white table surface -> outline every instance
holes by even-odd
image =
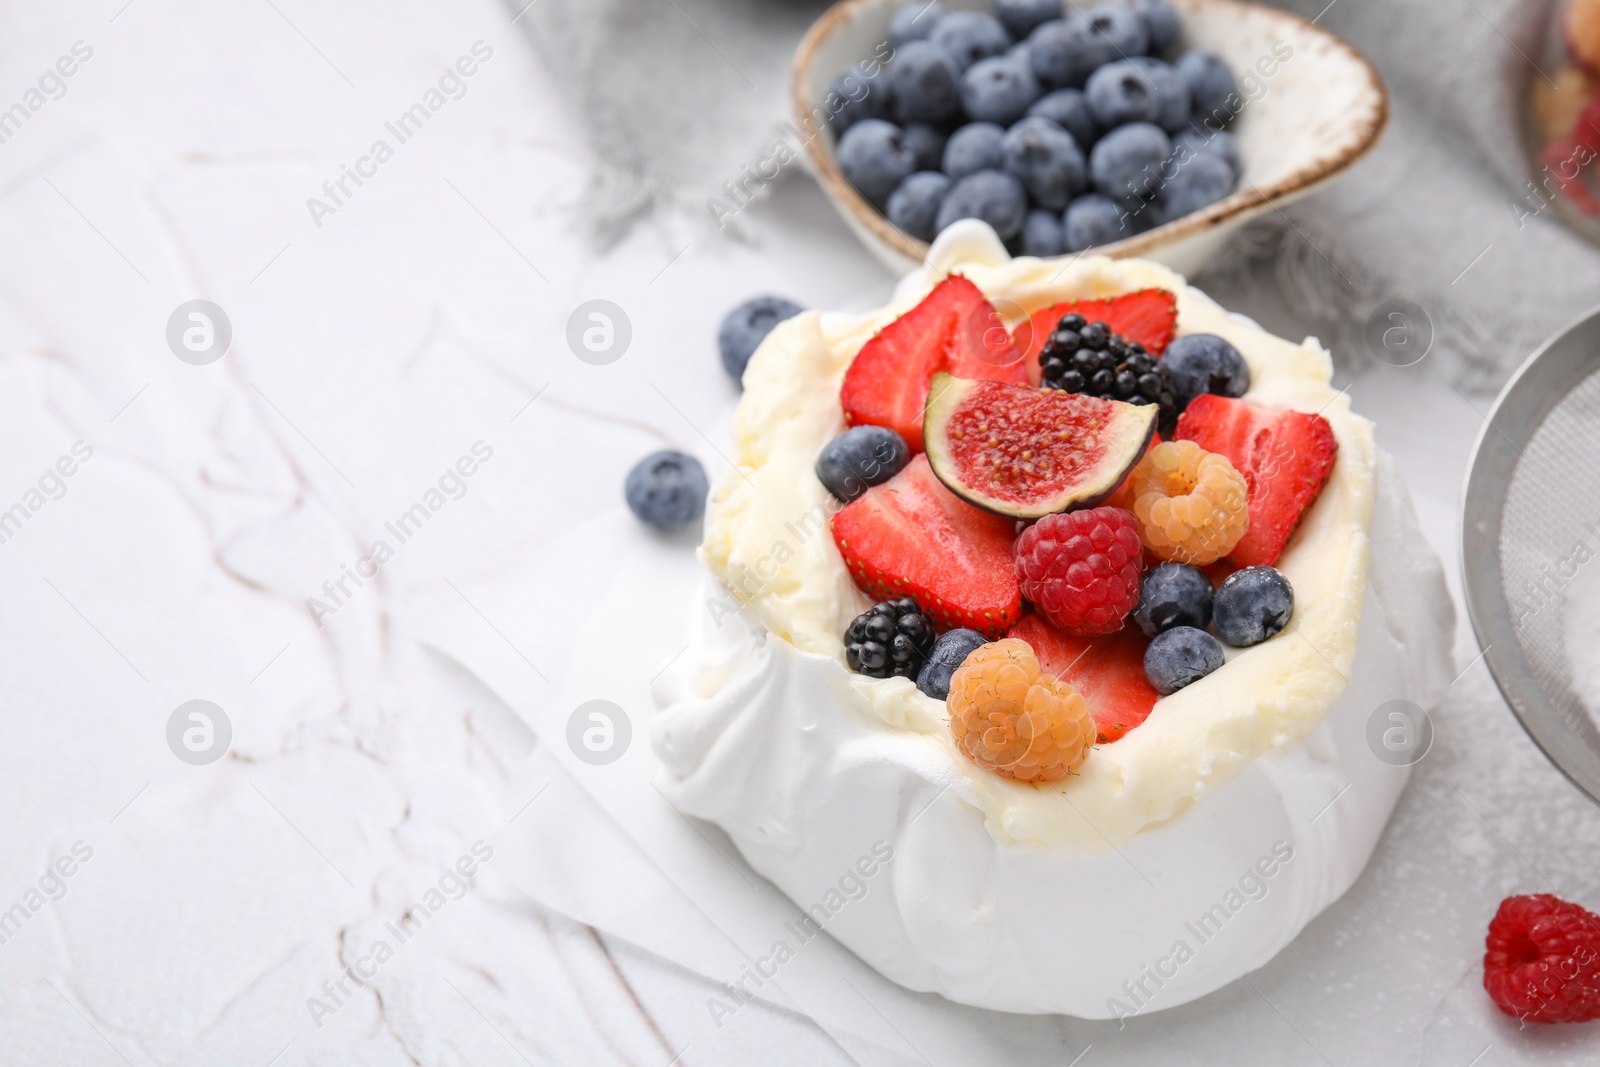
[[[314,5],[298,0],[4,3],[0,108],[82,40],[94,54],[0,149],[0,509],[11,506],[79,439],[94,455],[0,549],[0,912],[25,898],[53,860],[81,840],[93,855],[0,946],[0,1061],[9,1064],[668,1064],[702,1020],[712,981],[520,895],[492,863],[319,1026],[307,1004],[477,841],[503,845],[538,820],[589,817],[539,797],[525,773],[541,742],[505,704],[416,641],[440,605],[618,519],[622,475],[641,453],[671,443],[713,465],[737,394],[716,364],[713,331],[726,308],[755,292],[778,291],[810,306],[861,310],[883,303],[893,281],[854,244],[810,181],[796,176],[746,215],[740,242],[683,219],[645,225],[606,253],[590,248],[571,219],[586,176],[583,140],[506,7],[490,0]],[[1468,667],[1436,717],[1438,735],[1363,881],[1255,979],[1272,999],[1240,983],[1125,1036],[1063,1025],[1052,1061],[1115,1062],[1594,1062],[1595,1040],[1577,1031],[1520,1032],[1487,1009],[1476,984],[1484,923],[1503,894],[1552,888],[1595,907],[1600,816],[1531,748],[1478,664]],[[1427,534],[1454,572],[1455,495],[1479,414],[1427,364],[1365,375],[1352,389],[1415,489]],[[842,1048],[806,1018],[760,1002],[678,1063],[849,1063]],[[494,52],[452,100],[319,227],[305,204],[480,39]],[[305,606],[481,440],[494,457],[319,630]],[[180,363],[164,341],[172,309],[199,296],[217,302],[233,323],[233,350],[209,367]],[[563,338],[571,310],[594,297],[620,304],[634,328],[629,353],[608,368],[580,363]],[[228,757],[200,768],[176,760],[165,735],[173,708],[198,697],[222,706],[234,731]],[[555,690],[565,679],[566,650],[558,642],[517,652]],[[589,605],[528,599],[525,611],[549,627],[576,626]],[[1464,628],[1456,651],[1463,666],[1477,654]]]

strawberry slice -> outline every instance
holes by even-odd
[[[1144,671],[1143,658],[1149,641],[1138,628],[1131,625],[1112,635],[1083,637],[1067,634],[1037,614],[1027,616],[1011,628],[1007,636],[1023,639],[1031,646],[1043,669],[1067,682],[1084,698],[1098,729],[1097,744],[1112,743],[1146,720],[1159,696]]]
[[[1245,478],[1248,489],[1249,528],[1229,557],[1236,566],[1275,565],[1306,510],[1315,502],[1335,465],[1338,443],[1330,424],[1323,416],[1294,411],[1273,411],[1239,400],[1204,393],[1190,402],[1177,425],[1176,438],[1195,442],[1208,451],[1225,455]]]
[[[1036,386],[1040,384],[1039,354],[1062,316],[1072,313],[1080,314],[1090,321],[1106,322],[1112,331],[1141,344],[1153,355],[1160,356],[1175,335],[1177,315],[1175,294],[1167,290],[1152,288],[1103,299],[1091,299],[1059,303],[1033,313],[1026,326],[1019,326],[1012,341],[1026,352],[1026,366],[1030,383]]]
[[[1024,383],[1028,380],[1021,352],[1014,347],[994,308],[973,283],[957,274],[939,283],[921,303],[888,325],[862,347],[844,376],[840,399],[848,425],[875,424],[900,432],[914,454],[923,451],[922,421],[932,376],[942,370],[958,378]]]
[[[870,490],[832,517],[832,536],[856,584],[876,601],[912,596],[942,630],[965,626],[997,638],[1021,616],[1021,596],[1012,556],[1014,521],[982,510],[958,498],[935,477],[925,456],[918,455],[894,478]]]

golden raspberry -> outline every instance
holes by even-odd
[[[1029,644],[1014,637],[983,645],[971,653],[953,676],[947,701],[953,738],[963,755],[997,774],[1026,782],[1059,780],[1076,771],[1087,757],[1096,736],[1096,728],[1085,701],[1069,684],[1043,673]]]
[[[1134,512],[1141,525],[1141,537],[1147,549],[1164,560],[1201,565],[1209,564],[1228,554],[1245,534],[1249,525],[1247,483],[1225,456],[1206,451],[1190,440],[1161,443],[1146,454],[1129,477]]]

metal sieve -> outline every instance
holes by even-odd
[[[1466,602],[1480,648],[1499,689],[1529,735],[1552,762],[1590,798],[1600,803],[1600,729],[1575,690],[1563,638],[1565,590],[1585,566],[1600,565],[1600,471],[1594,470],[1595,445],[1600,439],[1600,308],[1581,318],[1535,352],[1504,387],[1480,430],[1468,471],[1463,510],[1462,559]]]

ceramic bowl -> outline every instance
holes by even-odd
[[[1368,60],[1338,36],[1292,13],[1232,0],[1172,0],[1184,22],[1184,46],[1211,49],[1229,63],[1246,101],[1230,129],[1239,139],[1245,170],[1235,192],[1207,208],[1130,238],[1094,249],[1114,257],[1141,256],[1192,274],[1222,247],[1230,233],[1252,218],[1275,211],[1353,165],[1375,145],[1388,119],[1388,102],[1382,81]],[[845,180],[834,159],[835,138],[827,127],[819,129],[812,115],[826,115],[829,89],[841,72],[887,46],[889,18],[906,0],[842,0],[818,18],[798,48],[792,73],[792,105],[796,128],[818,132],[805,140],[808,165],[849,226],[877,257],[899,274],[922,264],[929,245],[897,229]],[[989,10],[986,0],[946,0],[948,8]]]

